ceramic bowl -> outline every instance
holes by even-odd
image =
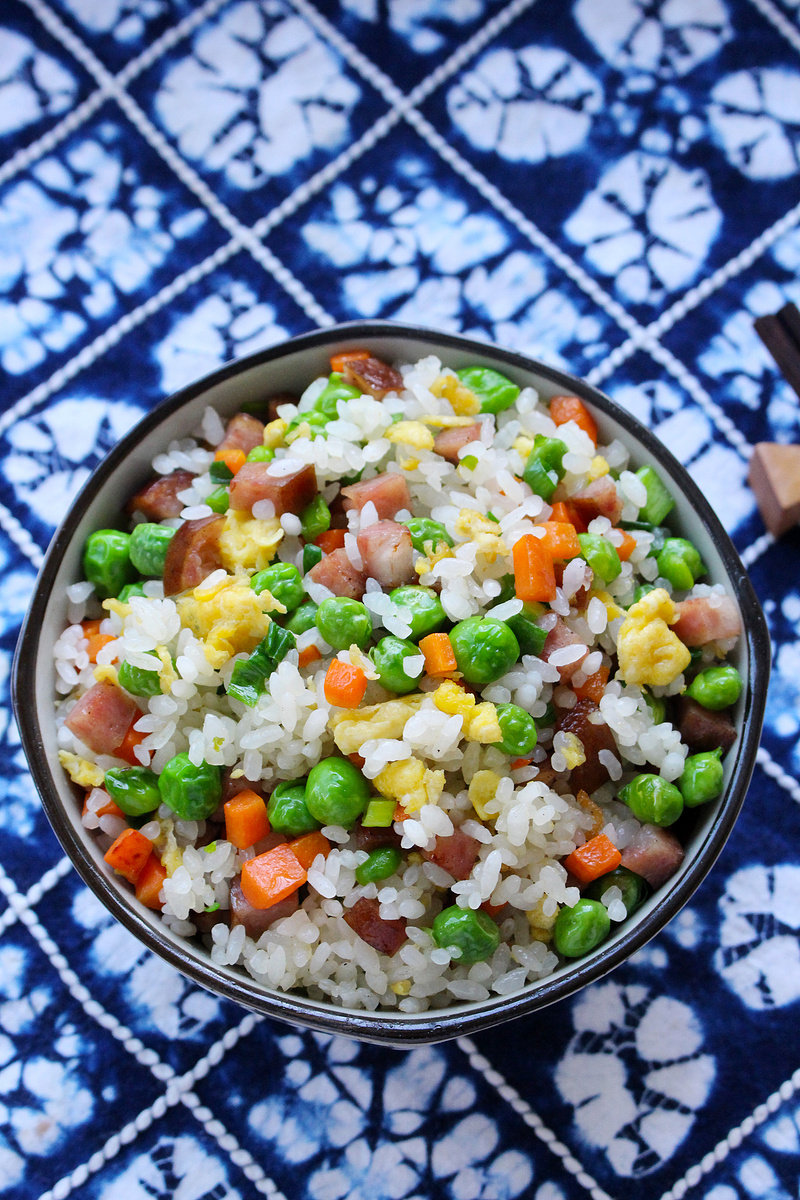
[[[381,322],[358,322],[307,334],[230,364],[166,399],[133,428],[104,459],[69,509],[48,550],[21,635],[14,667],[14,702],[25,751],[48,818],[74,866],[104,905],[145,945],[202,986],[259,1013],[311,1029],[401,1046],[444,1040],[527,1015],[571,995],[618,966],[674,917],[706,876],[734,826],[750,780],[760,735],[770,661],[768,634],[758,600],[731,541],[696,483],[657,438],[628,413],[586,383],[529,358],[460,336]],[[156,913],[139,906],[127,884],[112,875],[93,836],[82,827],[77,793],[58,763],[54,711],[53,646],[66,621],[66,586],[81,578],[81,554],[89,532],[116,523],[121,499],[131,494],[148,475],[152,458],[173,438],[195,432],[207,404],[225,416],[274,392],[300,392],[313,377],[327,373],[330,354],[354,346],[367,348],[386,361],[412,361],[433,353],[454,369],[477,362],[500,369],[520,384],[534,385],[546,399],[557,393],[575,393],[589,404],[598,418],[603,441],[617,436],[630,447],[633,464],[653,463],[678,502],[669,522],[697,545],[714,581],[723,583],[739,604],[745,630],[731,658],[743,676],[745,688],[734,713],[739,737],[725,760],[725,788],[719,799],[696,810],[681,869],[597,950],[515,993],[420,1014],[355,1011],[261,986],[239,968],[215,965],[200,942],[174,936]]]

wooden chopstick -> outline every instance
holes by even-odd
[[[782,374],[800,398],[800,311],[794,303],[787,303],[776,314],[763,316],[755,319],[754,327]]]

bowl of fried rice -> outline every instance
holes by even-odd
[[[199,984],[260,1013],[315,1030],[401,1046],[468,1034],[561,1000],[612,970],[663,928],[705,878],[733,828],[752,774],[765,703],[770,648],[763,613],[731,541],[696,483],[656,437],[613,400],[560,370],[470,338],[379,322],[358,322],[315,331],[230,364],[164,400],[114,447],[73,502],[49,548],[18,646],[14,672],[15,707],[25,751],[48,818],[77,871],[106,907],[144,944]]]

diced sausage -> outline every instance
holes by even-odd
[[[572,661],[557,666],[561,682],[568,681],[573,676],[589,653],[588,648],[579,636],[559,617],[554,626],[548,633],[544,645],[541,656],[544,661],[549,661],[550,657],[555,651],[560,650],[573,646],[581,646],[584,651]]]
[[[591,482],[587,486],[570,497],[570,503],[587,523],[599,516],[607,517],[613,525],[617,524],[622,514],[623,504],[614,481],[609,474]]]
[[[682,696],[677,699],[677,718],[676,725],[682,740],[689,748],[692,753],[706,752],[721,746],[724,754],[736,742],[737,734],[732,718],[727,711],[713,711],[705,708],[689,697]]]
[[[400,392],[403,388],[403,378],[399,371],[373,356],[363,359],[351,359],[346,361],[342,373],[344,381],[381,400],[389,391]]]
[[[231,510],[252,512],[254,503],[263,500],[270,500],[274,505],[275,515],[279,517],[286,513],[300,514],[314,498],[318,490],[314,466],[295,460],[297,466],[287,471],[288,458],[273,462],[246,462],[231,480],[229,491]]]
[[[285,898],[266,909],[256,909],[246,900],[241,888],[241,877],[237,876],[230,884],[230,917],[229,921],[231,929],[243,925],[248,936],[256,940],[272,925],[278,920],[291,915],[296,911],[299,905],[299,892],[295,891]]]
[[[246,454],[256,447],[263,444],[264,424],[258,418],[246,413],[237,413],[228,421],[224,435],[217,448],[222,450],[235,449],[240,449]]]
[[[344,549],[339,548],[324,556],[308,573],[307,578],[326,587],[335,595],[348,597],[352,599],[361,599],[366,589],[366,575],[353,565]]]
[[[434,849],[421,851],[424,858],[447,871],[455,879],[467,879],[477,859],[480,849],[480,843],[457,827],[451,835],[446,836],[440,835],[436,837]]]
[[[434,439],[434,452],[453,464],[457,464],[459,460],[459,451],[472,442],[479,441],[481,434],[481,423],[475,423],[468,426],[449,428],[443,429]]]
[[[668,830],[651,824],[645,824],[637,832],[630,843],[622,852],[621,865],[644,878],[652,888],[656,888],[668,880],[679,868],[684,856],[683,847],[675,835]]]
[[[213,571],[223,566],[220,549],[220,536],[226,520],[219,514],[181,523],[168,545],[163,574],[164,592],[166,596],[174,595],[187,589],[195,587]]]
[[[382,473],[368,480],[355,483],[342,488],[341,492],[345,499],[345,510],[354,508],[361,511],[368,502],[374,503],[379,519],[393,519],[401,509],[411,510],[411,497],[404,477],[396,473]]]
[[[247,779],[243,774],[233,778],[232,768],[225,768],[222,778],[222,802],[229,800],[243,791],[252,790],[262,797],[266,796],[266,790],[261,780],[254,781]]]
[[[371,853],[373,850],[385,847],[393,847],[400,848],[401,838],[392,824],[387,827],[365,826],[358,822],[353,831],[353,835],[357,849],[364,850]]]
[[[742,622],[738,607],[731,596],[719,594],[713,594],[705,597],[689,598],[676,604],[678,617],[671,627],[679,639],[687,646],[696,647],[712,642],[739,636],[742,631]]]
[[[609,779],[609,772],[598,756],[602,750],[606,750],[619,757],[614,737],[608,725],[603,721],[596,725],[590,718],[591,714],[598,712],[598,706],[593,700],[582,699],[571,709],[563,712],[558,719],[558,730],[575,734],[582,743],[586,759],[584,763],[572,769],[570,773],[570,784],[576,792],[582,790],[589,794],[593,792]]]
[[[379,952],[393,956],[407,939],[406,928],[407,921],[403,918],[387,920],[380,916],[380,902],[375,898],[361,897],[344,915],[345,921],[360,938]]]
[[[124,691],[113,683],[98,682],[88,689],[72,709],[66,721],[67,727],[96,754],[114,755],[122,743],[131,724],[142,715],[135,701]]]
[[[362,560],[364,574],[377,580],[383,588],[393,588],[415,579],[414,558],[411,535],[407,527],[391,520],[382,520],[368,527],[358,534],[357,543]]]
[[[183,502],[178,499],[178,494],[191,486],[195,476],[186,469],[177,469],[171,473],[153,479],[143,488],[132,496],[125,509],[129,514],[140,513],[147,521],[156,522],[179,516],[184,506]]]
[[[274,394],[269,397],[266,403],[266,413],[267,421],[271,422],[279,418],[280,415],[278,409],[284,405],[289,404],[298,405],[300,397],[291,393],[284,392]]]

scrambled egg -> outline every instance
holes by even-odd
[[[617,648],[620,675],[627,684],[658,686],[668,685],[689,665],[691,658],[689,650],[668,626],[677,619],[677,608],[665,589],[658,587],[644,596],[628,610],[628,614],[619,631]]]
[[[524,460],[527,460],[534,445],[533,439],[524,435],[519,435],[512,444],[514,450],[516,450]]]
[[[465,739],[485,744],[491,744],[501,741],[503,736],[497,717],[497,711],[495,705],[488,702],[477,703],[475,697],[452,680],[447,680],[438,687],[432,695],[434,703],[439,710],[449,715],[461,715],[463,723],[462,727]]]
[[[463,538],[473,541],[477,544],[480,554],[486,563],[494,563],[499,556],[508,554],[508,550],[502,538],[499,525],[484,515],[471,509],[461,508],[455,522],[456,533]]]
[[[550,916],[545,915],[543,911],[543,900],[539,900],[534,908],[526,913],[532,939],[548,944],[552,939],[552,932],[558,913],[558,909]]]
[[[431,572],[435,566],[440,560],[454,556],[453,550],[445,543],[440,543],[431,553],[416,560],[414,566],[414,570],[420,577]]]
[[[621,608],[607,591],[603,590],[591,590],[590,597],[596,596],[604,605],[606,609],[608,623],[625,614],[625,610]]]
[[[474,392],[459,380],[454,372],[446,371],[433,382],[430,389],[435,396],[448,400],[457,415],[477,415],[480,411],[480,401]]]
[[[118,676],[117,669],[111,664],[96,666],[93,672],[93,676],[96,682],[104,682],[116,685],[118,684]]]
[[[582,743],[575,733],[567,732],[562,734],[561,743],[559,748],[569,770],[579,766],[586,762],[586,754]]]
[[[283,419],[279,418],[267,424],[265,428],[262,441],[264,446],[271,448],[275,448],[283,444],[285,434],[288,427],[288,422]]]
[[[373,780],[373,784],[382,796],[399,802],[407,813],[415,812],[427,804],[436,804],[444,789],[445,775],[442,770],[429,770],[419,758],[411,758],[388,764]]]
[[[434,436],[422,422],[413,420],[399,421],[388,428],[383,435],[389,442],[407,445],[419,450],[432,450],[434,446]]]
[[[161,832],[155,840],[154,845],[161,857],[162,864],[166,871],[170,878],[182,863],[183,852],[178,844],[174,831],[174,822],[168,818],[159,821]]]
[[[249,571],[259,571],[264,569],[273,561],[276,550],[284,535],[279,518],[257,519],[239,510],[229,510],[225,519],[225,525],[220,536],[220,553],[223,564],[228,572],[233,574],[238,567]]]
[[[442,429],[449,428],[465,427],[474,423],[473,418],[469,416],[447,416],[432,414],[427,414],[418,419],[426,425]]]
[[[102,787],[104,783],[104,771],[98,766],[91,762],[65,750],[58,750],[59,761],[73,782],[79,786],[86,789]]]
[[[329,722],[337,747],[346,755],[358,752],[363,743],[371,738],[390,739],[401,737],[407,720],[419,710],[424,698],[421,693],[377,704],[337,713],[332,716]]]
[[[502,778],[492,770],[481,770],[476,772],[469,784],[468,791],[469,798],[476,813],[482,821],[493,821],[497,814],[487,812],[486,805],[493,800]]]
[[[197,588],[189,595],[178,599],[177,606],[182,625],[191,629],[204,643],[205,656],[211,666],[217,669],[236,653],[251,652],[266,634],[270,621],[266,613],[278,607],[268,590],[257,595],[246,580],[242,581],[228,576],[212,591]]]
[[[588,474],[590,480],[595,480],[608,474],[610,470],[609,462],[601,455],[596,455],[591,462]]]

